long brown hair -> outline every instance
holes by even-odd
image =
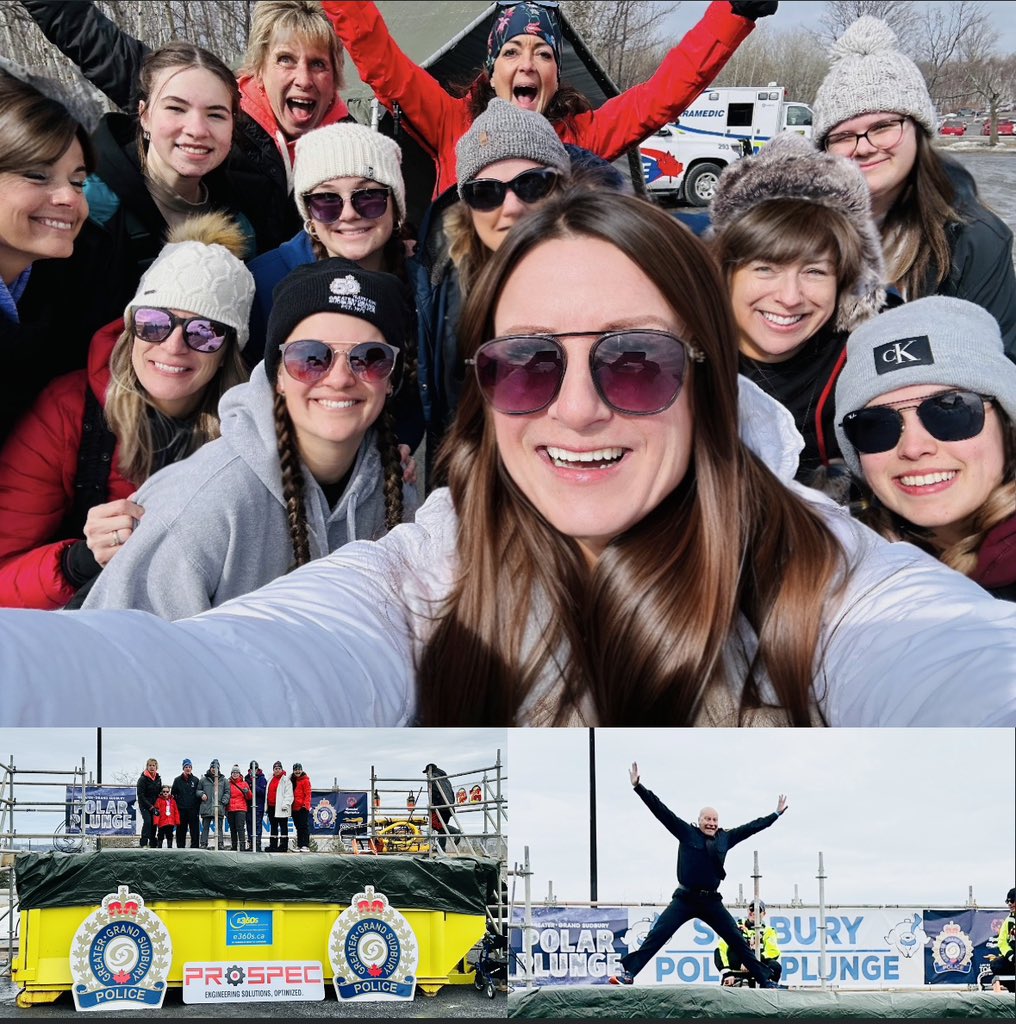
[[[763,704],[759,685],[768,678],[789,723],[803,725],[813,721],[813,682],[819,670],[823,608],[845,566],[841,548],[819,515],[784,487],[738,436],[737,334],[722,278],[704,245],[668,215],[644,201],[615,194],[566,190],[516,226],[484,270],[465,305],[459,328],[461,353],[468,358],[491,335],[498,299],[518,263],[547,240],[588,237],[608,242],[633,261],[665,297],[707,359],[695,366],[688,383],[695,426],[691,462],[683,482],[644,519],[610,543],[594,568],[588,568],[576,542],[552,529],[511,479],[499,458],[491,417],[473,380],[469,380],[441,457],[459,520],[457,580],[422,648],[418,670],[419,715],[422,724],[514,725],[524,702],[552,688],[551,720],[560,725],[576,713],[606,725],[687,725],[694,721],[710,685],[733,683],[742,716]],[[741,615],[758,638],[758,651],[737,647]],[[730,659],[740,655],[747,667],[731,676]]]
[[[914,124],[917,150],[914,166],[901,194],[888,212],[882,227],[882,233],[888,280],[897,283],[908,301],[935,293],[948,276],[952,268],[952,257],[948,231],[948,224],[962,222],[963,218],[956,208],[956,192],[942,159],[935,150],[922,128]],[[934,277],[929,286],[928,278],[933,269]]]

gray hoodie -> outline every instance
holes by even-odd
[[[190,616],[257,589],[287,572],[294,561],[285,506],[273,415],[274,392],[261,363],[255,367],[249,382],[230,389],[220,401],[221,437],[151,477],[138,492],[137,501],[146,510],[137,529],[100,575],[82,607],[143,609],[172,620]],[[382,466],[373,429],[361,443],[347,487],[335,508],[330,510],[320,487],[304,466],[306,512],[311,558],[317,559],[356,539],[375,539],[386,533]],[[405,520],[412,520],[417,504],[415,488],[404,486]]]

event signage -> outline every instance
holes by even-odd
[[[226,946],[258,946],[273,945],[273,912],[269,910],[245,910],[228,910],[226,917]]]
[[[65,799],[67,805],[65,818],[66,832],[71,835],[82,834],[82,805],[84,810],[84,834],[91,836],[136,836],[136,807],[137,795],[135,787],[101,786],[84,786],[84,800],[81,786],[67,786]]]
[[[973,984],[997,930],[1000,912],[988,910],[947,911],[903,908],[853,907],[826,908],[825,957],[821,950],[821,920],[817,907],[770,908],[766,921],[775,930],[783,967],[781,983],[796,987],[821,986],[876,989],[937,984]],[[512,936],[514,977],[525,977],[527,963],[538,984],[596,984],[621,971],[620,957],[641,945],[663,907],[600,908],[533,907],[531,928],[523,929],[521,909],[516,908]],[[695,919],[682,927],[637,976],[636,984],[719,984],[720,976],[712,958],[719,938],[710,927]],[[732,908],[734,918],[745,916],[743,908]]]
[[[325,998],[323,966],[320,961],[226,961],[222,962],[188,962],[184,964],[182,993],[184,1004],[216,1004],[225,1002],[276,1001],[319,1001]]]
[[[384,1001],[413,1000],[415,992],[419,954],[417,938],[405,917],[389,904],[387,897],[368,885],[364,891],[355,895],[351,906],[336,919],[330,935],[329,950],[336,994],[340,1001]]]
[[[366,833],[368,797],[366,791],[324,790],[313,790],[311,800],[311,833],[315,835],[333,835],[351,836]]]
[[[116,892],[104,897],[100,907],[89,915],[78,928],[71,943],[70,964],[74,1002],[78,1011],[100,1011],[162,1007],[172,958],[172,945],[168,931],[160,918],[145,907],[143,897],[121,884]]]

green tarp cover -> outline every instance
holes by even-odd
[[[349,904],[353,896],[370,883],[399,910],[416,909],[483,915],[496,890],[498,871],[497,861],[466,858],[439,859],[316,854],[256,854],[184,849],[153,850],[137,848],[72,854],[53,852],[19,854],[14,861],[17,893],[21,909],[98,905],[104,897],[126,883],[147,901],[240,900],[259,902],[313,902]]]
[[[604,986],[557,986],[510,993],[508,1017],[576,1019],[604,1018],[613,1019],[713,1019],[778,1017],[785,1019],[821,1019],[844,1018],[869,1019],[1016,1018],[1016,1001],[1012,996],[985,992],[964,992],[930,989],[926,992],[791,991],[697,986],[652,986],[618,987]]]

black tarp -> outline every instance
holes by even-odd
[[[18,854],[15,860],[15,877],[20,910],[95,905],[125,883],[149,902],[162,901],[224,900],[255,902],[304,902],[350,904],[352,897],[370,883],[399,910],[432,910],[468,914],[484,914],[496,891],[498,872],[497,861],[458,857],[443,859],[312,854],[260,854],[186,849],[152,850],[142,848],[69,854],[54,852]]]
[[[536,1019],[548,1018],[567,1019],[753,1019],[771,1017],[786,1019],[877,1019],[1016,1018],[1016,1005],[1011,997],[988,992],[946,991],[930,988],[926,991],[852,991],[766,990],[717,986],[688,985],[676,986],[553,986],[513,992],[509,997],[508,1017]]]

